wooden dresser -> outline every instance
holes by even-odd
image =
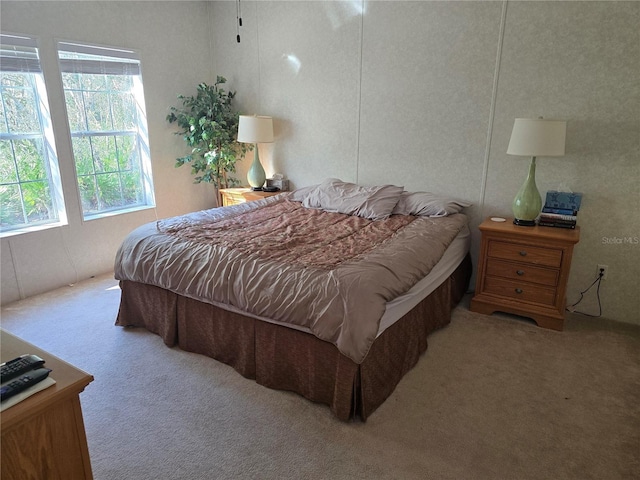
[[[258,200],[282,193],[281,191],[274,192],[252,191],[251,188],[229,188],[225,189],[220,189],[220,193],[222,201],[222,206],[228,206]]]
[[[470,309],[475,312],[490,314],[496,311],[500,311],[525,316],[533,319],[539,326],[556,330],[563,330],[566,290],[574,245],[579,242],[580,230],[537,226],[529,227],[513,225],[511,218],[504,222],[497,222],[487,219],[479,227],[482,237],[475,294],[471,301]]]
[[[2,363],[24,354],[35,354],[45,360],[44,366],[52,370],[50,375],[57,383],[43,390],[1,412],[1,480],[65,480],[92,479],[92,473],[79,396],[86,386],[93,380],[92,376],[5,331],[1,331],[0,335]]]

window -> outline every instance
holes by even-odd
[[[4,232],[32,226],[61,222],[66,223],[59,172],[47,98],[35,39],[29,37],[1,34],[0,42],[0,230]]]
[[[79,191],[85,219],[125,209],[153,205],[153,200],[145,108],[139,59],[133,51],[62,42],[58,42],[58,52]]]

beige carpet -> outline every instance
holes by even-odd
[[[3,307],[1,327],[93,374],[95,379],[81,396],[94,475],[97,480],[188,479],[637,479],[640,471],[640,330],[635,327],[573,315],[562,333],[540,329],[527,320],[502,315],[484,316],[470,313],[465,304],[456,308],[451,325],[431,336],[428,350],[391,396],[365,423],[340,423],[327,408],[290,393],[270,390],[242,377],[229,367],[203,356],[167,348],[156,334],[114,326],[120,292],[110,274]]]

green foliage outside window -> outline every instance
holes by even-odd
[[[71,132],[78,184],[84,216],[89,216],[146,203],[142,177],[138,126],[132,76],[116,75],[63,73],[63,81],[67,111]]]
[[[120,136],[89,137],[73,138],[79,189],[84,213],[92,214],[120,207],[139,205],[143,199],[141,194],[139,161],[137,157],[135,137],[122,135]]]
[[[40,125],[37,95],[33,75],[26,73],[13,73],[1,72],[0,79],[2,98],[0,106],[0,227],[6,230],[24,225],[41,223],[57,220],[58,216],[51,193],[42,129]]]

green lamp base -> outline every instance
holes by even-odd
[[[247,180],[253,191],[261,191],[264,184],[266,180],[266,175],[264,170],[260,162],[258,150],[258,145],[256,142],[254,149],[254,158],[249,170],[247,173]]]
[[[521,226],[536,226],[535,221],[541,211],[542,203],[540,195],[535,182],[535,167],[536,169],[535,157],[532,158],[527,178],[513,201],[512,207],[514,215],[514,224]]]

